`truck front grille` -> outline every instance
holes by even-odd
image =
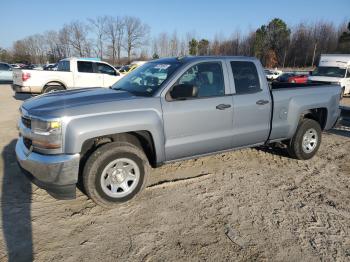
[[[23,142],[27,149],[31,149],[30,148],[32,145],[32,140],[27,138],[23,137]]]
[[[31,119],[26,117],[21,116],[23,117],[21,118],[22,120],[23,125],[28,128],[31,128]]]

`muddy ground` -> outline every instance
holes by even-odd
[[[76,200],[58,201],[49,196],[46,192],[30,184],[20,172],[15,160],[14,147],[17,136],[16,125],[19,106],[26,95],[14,97],[9,85],[0,85],[0,150],[2,154],[0,161],[0,195],[1,199],[0,260],[27,261],[33,259],[39,261],[171,261],[179,260],[184,261],[249,261],[253,260],[286,261],[344,261],[350,258],[350,122],[343,121],[343,126],[324,134],[319,153],[310,161],[299,161],[288,158],[283,150],[272,150],[268,148],[248,149],[168,165],[153,171],[149,186],[138,199],[113,210],[104,210],[79,192]]]

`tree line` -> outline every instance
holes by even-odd
[[[25,62],[38,63],[55,62],[63,58],[72,56],[87,57],[98,57],[113,64],[129,63],[132,59],[148,59],[171,56],[200,55],[235,55],[254,56],[260,59],[265,67],[307,67],[314,66],[322,53],[350,53],[350,21],[348,25],[344,22],[338,25],[325,21],[313,22],[302,22],[290,28],[282,19],[276,18],[254,30],[243,34],[238,29],[228,37],[216,35],[211,39],[197,37],[195,32],[189,32],[184,35],[180,35],[175,31],[171,33],[163,32],[154,37],[150,37],[150,27],[138,18],[127,16],[123,17],[101,16],[85,21],[73,21],[65,25],[59,30],[46,32],[29,36],[14,42],[12,48],[6,49],[0,48],[0,60],[11,62]]]

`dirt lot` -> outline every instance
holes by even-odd
[[[299,161],[288,158],[283,151],[266,148],[249,149],[168,165],[153,171],[149,186],[138,199],[113,210],[104,210],[79,192],[77,200],[59,201],[52,198],[44,191],[30,184],[20,172],[15,160],[14,147],[17,136],[16,126],[18,108],[25,96],[14,97],[9,85],[0,85],[0,144],[2,155],[0,162],[1,206],[0,260],[27,261],[33,258],[38,261],[81,261],[85,260],[120,261],[172,261],[176,260],[197,261],[201,260],[234,261],[266,260],[281,261],[306,261],[333,260],[342,261],[350,259],[350,122],[344,122],[344,126],[323,135],[323,141],[318,155],[309,161]],[[350,105],[349,100],[343,101]]]

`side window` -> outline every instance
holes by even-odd
[[[10,66],[6,64],[1,64],[0,62],[0,71],[9,71],[10,70]]]
[[[350,68],[348,68],[347,71],[346,78],[350,78]]]
[[[94,73],[93,70],[93,63],[91,62],[82,61],[78,61],[77,64],[78,68],[78,72],[90,73]]]
[[[235,84],[236,94],[248,94],[255,93],[261,91],[259,77],[255,64],[253,62],[241,61],[232,61],[230,62]]]
[[[193,85],[198,88],[198,97],[206,97],[221,96],[225,94],[224,80],[221,62],[206,62],[204,63],[200,63],[190,68],[181,76],[177,82],[177,84],[184,84]]]
[[[99,73],[111,75],[116,75],[116,74],[115,70],[111,67],[105,64],[99,63],[95,64],[97,65],[97,72]]]

